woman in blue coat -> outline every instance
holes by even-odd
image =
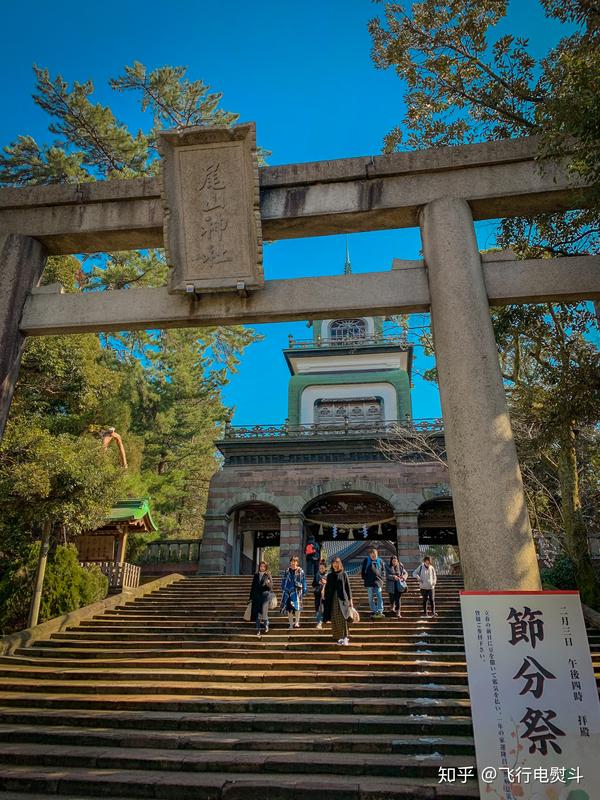
[[[290,558],[289,567],[284,573],[282,577],[282,584],[281,588],[282,592],[281,611],[282,614],[288,613],[289,629],[300,627],[300,617],[303,595],[307,590],[306,580],[304,571],[300,568],[298,557],[294,555]]]

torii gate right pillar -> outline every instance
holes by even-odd
[[[471,211],[467,201],[446,196],[433,201],[423,208],[420,219],[423,248],[428,274],[431,303],[431,315],[451,486],[465,587],[474,590],[539,590],[541,586],[538,567],[514,440],[512,432],[489,309],[489,305]]]

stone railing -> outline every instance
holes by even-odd
[[[103,574],[108,578],[109,584],[109,592],[117,590],[134,589],[138,587],[140,583],[140,566],[125,562],[122,564],[110,561],[104,561],[102,562],[82,562],[82,566],[86,567],[94,564],[99,567]]]
[[[355,422],[346,417],[337,424],[325,423],[301,424],[294,425],[288,423],[268,425],[238,426],[227,424],[224,431],[223,440],[232,440],[281,439],[285,438],[306,439],[321,437],[338,437],[359,435],[376,437],[393,435],[394,431],[400,426],[404,429],[422,432],[443,433],[444,428],[442,419],[418,419],[411,422],[401,423],[394,421],[380,421]]]
[[[360,337],[318,338],[314,339],[300,340],[295,339],[291,336],[288,337],[289,342],[288,349],[312,349],[324,347],[327,348],[356,348],[380,345],[405,347],[409,344],[407,337],[402,335],[380,335],[369,335]]]
[[[194,562],[198,560],[200,540],[196,539],[183,539],[179,540],[169,539],[157,540],[148,543],[136,560],[141,564],[145,564],[167,562]]]

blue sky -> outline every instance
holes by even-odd
[[[215,2],[184,0],[134,2],[106,0],[100,4],[68,0],[33,4],[4,0],[0,9],[5,34],[0,55],[0,69],[3,75],[0,145],[7,144],[20,133],[29,133],[40,141],[48,141],[47,117],[29,100],[34,86],[32,63],[45,67],[71,81],[94,80],[96,101],[110,103],[117,115],[135,129],[145,124],[131,96],[112,93],[106,81],[121,72],[124,65],[137,60],[152,68],[166,64],[187,65],[190,78],[200,78],[223,93],[222,108],[240,113],[242,120],[256,120],[259,144],[272,151],[271,165],[374,154],[381,152],[383,136],[403,118],[402,87],[393,72],[376,70],[371,63],[367,22],[383,8],[366,0],[306,0],[301,3],[277,0]],[[285,418],[288,371],[281,354],[289,333],[303,339],[310,333],[303,323],[258,326],[265,339],[249,348],[238,371],[225,391],[226,402],[237,407],[234,423],[279,422]],[[280,241],[265,249],[265,275],[269,278],[341,273],[345,254],[345,236]],[[417,229],[351,235],[349,241],[354,272],[389,269],[393,257],[418,258],[421,245]],[[513,1],[509,18],[502,23],[502,33],[511,29],[531,38],[535,56],[544,53],[560,34],[560,26],[547,22],[536,0]],[[439,416],[437,388],[415,376],[413,402],[415,417]],[[494,224],[488,222],[477,225],[481,247],[494,244]],[[417,354],[417,371],[429,365]]]

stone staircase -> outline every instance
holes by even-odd
[[[325,795],[332,800],[393,800],[397,798],[479,798],[477,783],[438,784],[438,768],[475,765],[458,594],[461,579],[443,576],[437,588],[438,618],[422,619],[415,585],[404,597],[402,618],[370,622],[365,592],[353,578],[355,597],[364,619],[353,627],[351,648],[334,645],[328,628],[315,630],[312,596],[308,596],[300,630],[287,631],[287,619],[273,611],[269,635],[257,639],[253,626],[241,620],[249,589],[249,578],[186,578],[0,659],[0,798],[37,800],[52,794],[76,800],[105,797],[213,800],[288,800]],[[590,633],[596,666],[600,673],[600,632]]]

